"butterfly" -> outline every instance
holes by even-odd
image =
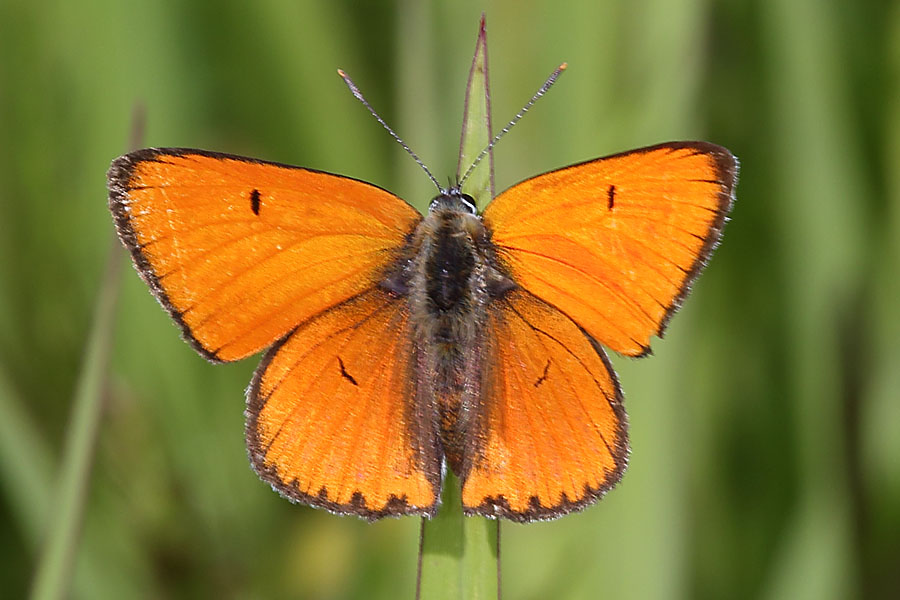
[[[457,187],[439,190],[424,216],[391,192],[350,177],[221,153],[179,148],[147,148],[115,159],[108,173],[109,204],[120,239],[130,252],[138,272],[196,351],[212,362],[232,362],[266,350],[247,392],[246,438],[251,464],[260,477],[289,500],[371,520],[399,515],[435,515],[446,468],[459,476],[464,513],[524,522],[557,517],[592,504],[621,479],[628,457],[627,422],[621,388],[604,348],[635,358],[649,354],[651,336],[660,336],[718,243],[734,198],[738,162],[727,149],[705,142],[672,142],[596,159],[529,178],[500,194],[479,214],[472,198]]]

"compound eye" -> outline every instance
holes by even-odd
[[[467,210],[473,215],[477,215],[477,209],[475,201],[473,197],[467,194],[463,194],[459,194],[459,198]]]

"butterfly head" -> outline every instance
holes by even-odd
[[[429,208],[430,213],[443,210],[447,210],[475,215],[477,214],[477,210],[474,198],[471,196],[462,192],[459,187],[453,186],[446,189],[442,189],[440,193],[432,199]]]

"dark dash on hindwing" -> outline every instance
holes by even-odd
[[[548,360],[544,368],[542,375],[535,381],[534,386],[536,388],[540,386],[547,378],[550,365],[550,361]]]
[[[250,194],[251,209],[255,215],[259,216],[260,204],[260,193],[258,189],[253,189]]]
[[[615,185],[610,185],[608,189],[607,196],[608,194],[608,200],[607,204],[608,210],[612,210],[614,206],[615,192]]]
[[[339,356],[337,357],[339,364],[341,376],[348,380],[349,382],[358,387],[358,384],[354,377],[347,372],[344,364],[341,358]]]

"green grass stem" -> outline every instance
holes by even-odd
[[[98,297],[96,301],[92,323],[74,396],[72,410],[59,471],[58,500],[48,521],[45,545],[39,560],[31,593],[33,600],[53,600],[68,597],[75,561],[78,550],[95,453],[96,442],[103,410],[104,387],[113,340],[115,317],[122,267],[122,250],[117,239],[112,239]],[[144,112],[142,106],[136,105],[133,112],[130,148],[138,147],[143,137]]]
[[[110,251],[102,284],[95,308],[94,317],[74,398],[72,413],[65,443],[60,472],[58,500],[53,506],[56,511],[48,521],[45,546],[38,564],[31,596],[34,600],[53,600],[67,596],[78,547],[86,499],[90,482],[97,435],[103,407],[103,389],[112,340],[121,268],[121,250],[116,240]]]

